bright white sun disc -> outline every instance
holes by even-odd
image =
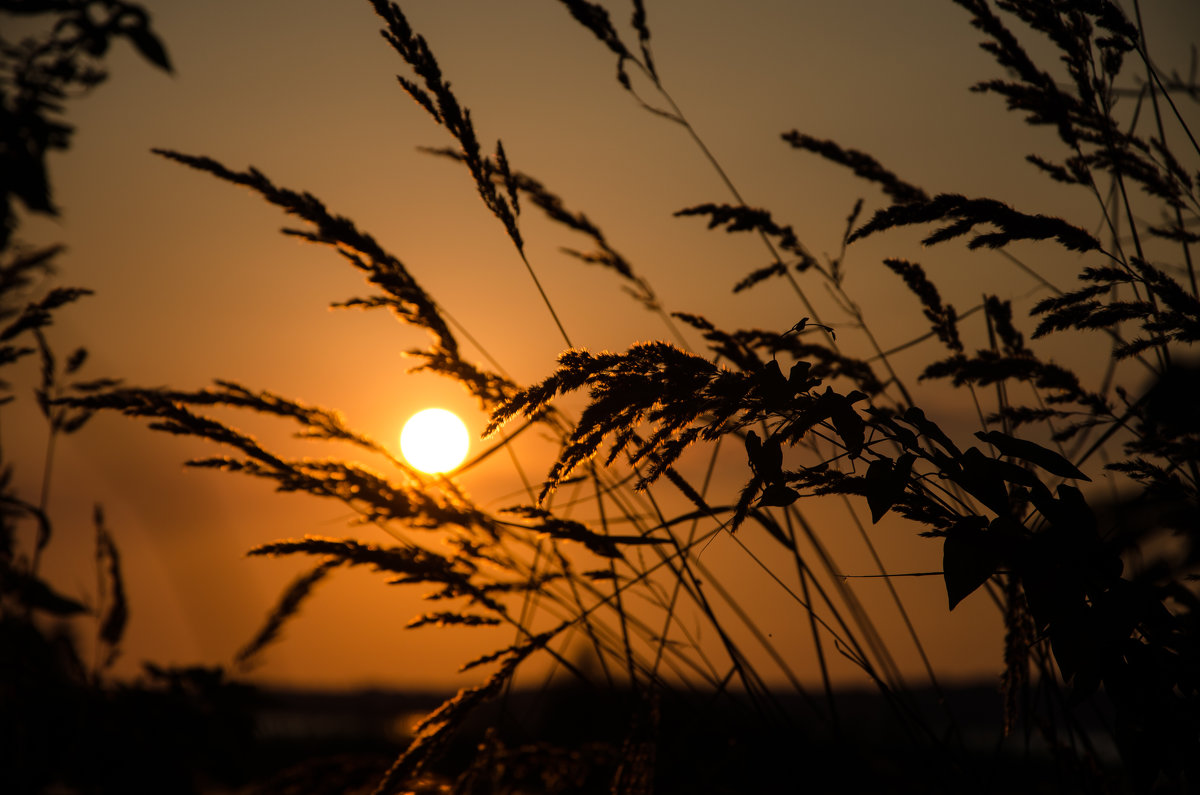
[[[469,448],[469,434],[463,422],[452,412],[437,408],[431,408],[419,412],[411,417],[403,427],[400,437],[401,451],[405,458],[413,467],[428,473],[447,472],[457,467],[465,458]]]

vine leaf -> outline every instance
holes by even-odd
[[[947,590],[949,609],[953,610],[956,605],[986,582],[994,574],[997,562],[995,549],[989,537],[977,525],[965,519],[947,530],[943,551],[943,572]]]
[[[777,437],[768,438],[764,444],[756,432],[750,431],[746,438],[746,444],[749,462],[753,472],[762,479],[770,481],[780,477],[782,462],[781,440]]]
[[[873,523],[877,523],[901,497],[907,484],[915,458],[914,454],[906,453],[893,464],[892,459],[884,457],[871,462],[866,475],[867,502],[871,512]]]
[[[1062,477],[1090,481],[1090,479],[1060,454],[1033,442],[1016,438],[998,431],[991,431],[987,433],[976,432],[975,436],[981,440],[991,444],[1003,455],[1028,461],[1051,473]]]
[[[758,504],[763,506],[780,507],[785,507],[790,505],[800,498],[800,493],[789,487],[781,481],[771,483],[765,490]]]

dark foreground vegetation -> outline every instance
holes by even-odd
[[[923,189],[864,154],[799,130],[782,131],[781,147],[833,160],[864,180],[872,197],[849,208],[837,258],[815,256],[790,225],[743,200],[674,102],[655,68],[647,9],[637,0],[624,33],[598,4],[563,0],[562,5],[617,63],[618,86],[697,144],[726,183],[730,197],[680,209],[715,229],[756,235],[769,257],[730,286],[736,292],[780,285],[795,294],[799,322],[786,329],[722,329],[695,313],[666,311],[664,302],[592,222],[482,139],[431,51],[395,4],[372,0],[387,42],[404,64],[399,84],[454,142],[434,153],[459,161],[541,291],[524,244],[520,212],[536,209],[590,242],[575,258],[607,268],[679,338],[601,354],[575,348],[550,298],[541,293],[564,339],[558,368],[535,386],[519,385],[445,317],[401,259],[313,196],[201,155],[159,150],[161,156],[251,190],[292,216],[287,235],[334,249],[375,291],[344,306],[384,310],[429,334],[429,346],[408,352],[419,368],[458,380],[491,414],[496,447],[532,425],[559,441],[559,460],[523,503],[495,513],[474,504],[448,479],[423,476],[326,410],[225,381],[207,389],[143,389],[78,376],[87,352],[56,358],[42,329],[84,289],[38,289],[56,250],[17,243],[13,207],[53,213],[44,155],[69,143],[61,99],[102,80],[96,64],[113,40],[126,39],[159,68],[170,64],[142,9],[117,2],[5,2],[4,11],[57,15],[48,39],[4,46],[4,182],[0,274],[0,365],[35,356],[43,366],[34,394],[55,437],[79,430],[96,410],[145,418],[154,429],[216,441],[230,453],[189,462],[342,502],[356,512],[362,537],[280,539],[251,553],[314,557],[236,662],[254,659],[322,581],[346,566],[369,566],[397,585],[420,584],[432,607],[412,624],[509,626],[515,641],[463,665],[485,671],[480,682],[431,709],[407,737],[373,729],[353,738],[314,730],[315,743],[268,732],[291,708],[294,725],[321,726],[364,709],[246,690],[215,669],[148,670],[142,682],[115,683],[106,678],[128,617],[117,548],[97,508],[97,654],[86,664],[59,620],[89,612],[38,575],[53,526],[42,499],[12,493],[5,454],[0,571],[4,791],[175,792],[246,785],[259,792],[454,792],[1069,791],[1190,791],[1200,786],[1200,648],[1196,635],[1200,465],[1199,293],[1193,249],[1200,240],[1200,149],[1179,105],[1200,97],[1194,78],[1162,70],[1146,49],[1139,6],[1098,0],[956,0],[1004,74],[976,85],[1061,140],[1058,151],[1030,155],[1026,165],[1093,198],[1094,218],[1064,220],[989,199]],[[803,497],[835,501],[869,547],[871,524],[896,514],[941,548],[949,609],[968,597],[993,601],[1006,626],[997,693],[951,692],[930,669],[930,692],[903,685],[887,647],[805,513]],[[923,245],[962,245],[964,262],[993,249],[1043,287],[1027,318],[1000,294],[956,310],[912,254],[863,264],[911,291],[929,332],[888,349],[848,292],[847,267],[856,242],[904,227],[929,229]],[[784,660],[697,554],[715,534],[775,543],[777,556],[758,563],[814,638],[814,660]],[[275,417],[311,438],[354,444],[387,472],[336,458],[285,458],[204,412],[219,405]],[[745,453],[744,486],[725,492],[680,474],[685,457],[709,455],[724,440]],[[974,405],[979,427],[963,435],[913,402],[915,381],[943,384]],[[1039,339],[1068,334],[1111,351],[1103,374],[1078,373],[1038,351]],[[548,660],[578,682],[533,704],[515,682],[528,659]],[[1073,282],[1057,284],[1012,253],[1016,242],[1035,243],[1079,265]],[[850,659],[876,687],[871,695],[835,691],[826,672],[831,653]],[[897,372],[895,353],[919,345],[927,360],[918,372]],[[776,662],[793,689],[770,688],[755,659]],[[560,511],[558,494],[583,482],[595,497]],[[1026,39],[1054,48],[1053,63],[1036,64]],[[721,642],[708,649],[688,633],[697,621]],[[586,400],[578,417],[560,406],[571,392]],[[824,678],[818,693],[800,683],[814,668]],[[581,665],[573,651],[582,640],[595,664]],[[28,395],[6,384],[6,400]]]
[[[1003,711],[991,684],[939,693],[926,689],[907,693],[903,717],[876,690],[837,691],[842,724],[835,733],[816,719],[795,694],[777,693],[770,716],[758,715],[746,702],[665,692],[649,709],[637,694],[575,687],[514,691],[472,713],[429,769],[408,784],[418,792],[513,793],[608,793],[617,779],[630,791],[720,793],[829,792],[964,792],[1031,793],[1088,792],[1100,784],[1118,793],[1132,787],[1104,730],[1112,715],[1090,714],[1081,724],[1096,752],[1091,767],[1073,770],[1036,734],[1021,734],[998,741],[993,730]],[[217,793],[334,795],[371,792],[412,738],[414,724],[444,699],[432,693],[259,690],[223,681],[217,670],[154,671],[138,684],[100,688],[45,681],[35,704],[14,704],[25,717],[24,746],[41,754],[9,761],[5,780],[14,792],[61,791],[100,793]],[[915,736],[910,732],[913,714],[927,721],[931,736]],[[643,730],[630,735],[630,715],[638,715]]]

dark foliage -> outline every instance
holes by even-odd
[[[508,688],[524,660],[537,653],[594,686],[630,685],[637,696],[613,786],[622,791],[672,790],[679,780],[653,779],[656,701],[678,681],[744,707],[766,726],[788,720],[735,636],[752,635],[786,672],[792,670],[696,554],[715,533],[727,533],[799,606],[812,631],[827,697],[822,706],[795,680],[801,699],[837,734],[840,720],[824,660],[831,647],[860,667],[911,734],[956,772],[965,750],[952,731],[937,733],[908,703],[889,651],[799,506],[808,498],[838,499],[874,556],[870,535],[853,506],[864,505],[874,524],[893,514],[940,543],[942,576],[948,609],[986,593],[1002,611],[1006,630],[999,736],[1020,730],[1047,743],[1064,786],[1194,789],[1200,777],[1195,749],[1200,741],[1200,648],[1196,643],[1200,433],[1191,404],[1197,381],[1192,345],[1200,338],[1200,303],[1189,246],[1198,213],[1194,152],[1172,153],[1163,132],[1173,94],[1146,53],[1140,29],[1110,0],[959,0],[1007,77],[978,83],[1037,125],[1051,125],[1068,151],[1062,161],[1034,154],[1028,161],[1049,177],[1088,192],[1111,235],[1104,243],[1094,225],[1017,209],[995,199],[927,191],[901,179],[864,153],[792,131],[783,140],[851,169],[892,201],[860,225],[861,201],[848,214],[839,256],[818,261],[791,225],[746,202],[701,143],[734,198],[680,209],[728,232],[751,232],[772,255],[734,290],[782,277],[795,291],[803,318],[786,330],[722,330],[697,313],[664,313],[656,295],[592,222],[511,163],[501,144],[490,157],[427,43],[393,3],[372,0],[386,39],[417,78],[399,77],[402,89],[457,141],[449,156],[464,165],[534,278],[518,223],[522,200],[595,246],[576,258],[612,269],[645,306],[681,321],[703,339],[704,353],[660,340],[596,354],[567,344],[553,373],[528,387],[465,359],[434,303],[399,260],[311,195],[279,188],[254,169],[236,172],[208,158],[161,151],[164,156],[252,190],[311,226],[288,234],[334,247],[384,293],[345,305],[383,307],[432,335],[429,349],[412,352],[420,367],[458,379],[493,413],[488,434],[539,424],[561,447],[533,503],[493,514],[473,504],[449,479],[423,478],[327,411],[222,381],[213,390],[124,389],[44,401],[49,410],[113,410],[148,419],[155,429],[219,442],[238,455],[191,462],[268,479],[279,489],[338,499],[399,542],[385,547],[350,539],[304,538],[262,544],[253,555],[316,555],[320,562],[287,590],[245,656],[271,641],[319,581],[341,566],[368,565],[396,583],[432,585],[431,601],[460,600],[464,609],[430,611],[409,625],[510,626],[517,640],[464,666],[493,665],[490,676],[434,710],[379,785],[378,793],[401,791],[426,773],[472,714]],[[961,315],[915,261],[888,257],[881,266],[915,296],[930,331],[885,352],[843,284],[846,247],[903,226],[930,225],[925,245],[963,243],[963,260],[997,249],[1027,270],[1009,249],[1037,243],[1080,262],[1080,289],[1055,292],[1033,306],[1039,323],[1027,339],[1008,297],[989,295]],[[617,81],[646,108],[697,135],[658,79],[644,4],[633,3],[631,48],[604,7],[582,0],[562,0],[569,14],[617,60]],[[398,473],[390,478],[346,462],[278,457],[249,436],[200,413],[207,406],[235,407],[299,423],[305,436],[348,442],[385,459]],[[891,358],[928,338],[941,344],[917,376],[969,391],[981,424],[972,438],[918,407]],[[714,501],[677,469],[691,450],[728,441],[745,452],[747,481],[736,496]],[[1112,342],[1111,369],[1097,384],[1032,347],[1045,335],[1098,333]],[[1114,112],[1127,61],[1147,71],[1139,98],[1150,100],[1157,135]],[[1122,769],[1105,772],[1080,715],[1084,703],[1110,713]],[[685,600],[717,640],[722,659],[706,656],[678,612]],[[486,760],[554,765],[551,755],[519,754],[492,736],[479,753]],[[826,287],[845,322],[822,321],[797,277]],[[579,483],[595,492],[593,516],[568,515],[558,496]],[[556,644],[576,630],[600,668],[583,672]],[[763,562],[742,539],[760,530],[790,570]],[[1040,36],[1061,58],[1050,70],[1037,65],[1021,42]],[[14,337],[42,323],[36,307],[7,321]],[[653,494],[657,487],[676,491],[687,509],[670,516]],[[575,421],[555,406],[570,393],[583,393],[587,405]],[[651,624],[627,606],[634,593],[663,614]],[[472,765],[459,780],[464,792],[484,785],[488,772]],[[947,786],[950,775],[931,763],[917,786]],[[1115,502],[1087,485],[1115,477],[1123,493]],[[1162,208],[1165,221],[1147,230],[1138,201]],[[1162,534],[1180,551],[1145,564]],[[658,95],[655,105],[636,93],[630,68]],[[881,562],[879,570],[910,628],[903,604]],[[432,550],[425,537],[435,528],[450,550]],[[70,610],[59,594],[40,592],[44,604]],[[12,592],[33,594],[37,586],[12,580]],[[1142,238],[1167,245],[1149,256]],[[854,353],[859,334],[873,356]],[[1115,232],[1130,229],[1132,248]]]

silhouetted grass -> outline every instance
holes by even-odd
[[[138,682],[115,682],[111,676],[129,616],[116,531],[110,530],[100,505],[93,510],[96,577],[96,604],[85,605],[45,578],[41,563],[50,543],[64,544],[48,509],[57,440],[82,429],[94,412],[64,404],[66,398],[93,395],[120,385],[116,379],[83,377],[89,351],[78,347],[62,360],[51,347],[48,330],[60,312],[91,291],[54,285],[55,262],[62,246],[33,247],[18,237],[22,211],[56,215],[47,169],[48,154],[69,148],[73,128],[63,120],[64,101],[81,96],[105,80],[103,57],[112,43],[126,38],[149,63],[170,71],[168,58],[141,6],[119,2],[31,2],[0,3],[6,26],[13,15],[40,16],[49,23],[41,33],[15,42],[0,33],[0,368],[31,358],[38,363],[33,388],[9,368],[0,384],[5,431],[14,426],[7,405],[31,394],[46,424],[41,483],[35,495],[23,494],[14,473],[28,464],[14,456],[8,436],[0,436],[0,791],[7,793],[78,792],[198,792],[202,770],[209,785],[246,779],[239,751],[253,736],[247,688],[229,685],[219,669],[146,667]],[[93,631],[92,659],[85,659],[78,634]],[[87,616],[85,625],[68,620]]]
[[[740,735],[759,754],[766,736],[798,741],[796,708],[835,764],[857,772],[855,742],[827,671],[831,652],[849,659],[878,688],[922,765],[877,760],[863,781],[796,774],[796,786],[886,788],[988,787],[987,777],[949,715],[945,727],[918,708],[881,635],[802,506],[801,497],[833,501],[871,553],[938,693],[938,676],[873,545],[869,525],[894,512],[942,548],[948,610],[975,593],[994,602],[1006,627],[996,742],[1013,733],[1045,744],[1060,790],[1188,788],[1200,781],[1200,652],[1195,631],[1200,430],[1195,411],[1200,305],[1191,248],[1198,241],[1200,149],[1175,108],[1196,86],[1163,77],[1145,51],[1136,1],[1132,20],[1112,1],[958,0],[1006,76],[976,85],[1059,136],[1065,155],[1029,157],[1047,176],[1092,196],[1096,217],[1064,220],[997,201],[919,188],[864,153],[793,130],[782,141],[847,168],[882,191],[889,203],[861,221],[862,201],[849,209],[838,258],[818,258],[778,214],[748,204],[693,129],[655,70],[646,8],[634,0],[630,47],[605,9],[584,0],[562,0],[571,15],[616,58],[619,85],[699,147],[727,186],[729,197],[679,210],[724,231],[759,237],[772,260],[737,282],[736,292],[778,283],[795,294],[800,321],[788,329],[722,329],[696,313],[673,312],[591,221],[481,138],[433,53],[394,3],[372,0],[386,40],[406,65],[399,84],[456,142],[450,151],[518,251],[566,345],[555,370],[535,385],[516,385],[493,363],[468,359],[449,322],[402,261],[311,195],[278,186],[255,169],[236,170],[207,157],[161,150],[157,154],[256,192],[304,224],[285,233],[335,249],[379,291],[347,305],[380,309],[430,333],[429,347],[409,352],[422,368],[458,380],[491,414],[492,439],[508,424],[537,425],[560,442],[558,458],[528,503],[497,512],[475,504],[450,479],[421,476],[328,411],[223,381],[208,390],[112,389],[61,404],[145,417],[158,429],[223,443],[232,454],[190,463],[266,478],[279,489],[339,500],[391,539],[286,539],[263,544],[253,555],[313,555],[319,563],[290,587],[240,659],[250,660],[302,606],[317,582],[345,566],[368,565],[396,584],[423,583],[436,609],[411,624],[509,625],[515,642],[464,665],[491,671],[430,714],[375,791],[403,792],[423,775],[480,706],[506,691],[527,659],[542,656],[625,705],[618,754],[595,751],[613,792],[651,792],[697,786],[670,764],[661,699],[697,693],[758,728]],[[1028,273],[1009,244],[1032,241],[1081,263],[1078,287],[1046,285],[1027,340],[1007,298],[991,294],[964,311],[946,302],[914,252],[882,261],[879,274],[912,291],[929,333],[886,346],[845,288],[843,258],[857,241],[905,226],[931,227],[922,244],[994,250]],[[673,341],[649,341],[617,353],[575,349],[527,254],[521,226],[522,202],[591,241],[595,250],[572,255],[613,270],[639,303],[662,314]],[[785,657],[698,554],[717,534],[727,534],[782,591],[779,607],[810,627],[823,694],[801,685],[806,662]],[[347,442],[389,460],[388,475],[345,461],[284,457],[203,412],[214,406],[231,406],[297,423],[304,436]],[[722,441],[746,449],[746,481],[739,491],[687,479],[675,466],[694,447],[713,455]],[[1036,350],[1036,340],[1053,333],[1111,346],[1111,368],[1096,384]],[[979,418],[975,436],[963,438],[913,400],[916,380],[966,390]],[[496,765],[515,758],[503,739],[491,734],[455,783],[458,792],[517,791]],[[1104,704],[1121,765],[1103,759],[1078,709]],[[540,745],[521,759],[548,772],[578,749]],[[1102,495],[1082,485],[1102,475],[1122,482],[1121,505],[1101,513]],[[1054,46],[1062,63],[1039,67],[1021,42],[1039,36]],[[797,696],[783,700],[755,661],[777,664]],[[592,493],[587,510],[554,501],[567,483]],[[926,366],[902,373],[895,354],[920,345]],[[1160,557],[1152,539],[1164,531],[1178,538],[1180,554]],[[1132,120],[1117,112],[1114,101],[1133,90],[1140,113]],[[778,545],[771,559],[750,551],[748,533]],[[593,653],[588,666],[566,651],[580,637]],[[1026,759],[1029,780],[1011,787],[1033,787],[1047,768]],[[586,396],[578,416],[558,406],[572,392]],[[706,648],[692,626],[698,618],[719,642]],[[818,290],[834,298],[823,314],[809,297]],[[704,340],[693,350],[675,320]],[[1146,208],[1161,210],[1163,221],[1145,225]],[[735,737],[725,724],[708,726],[716,737]],[[1166,129],[1189,143],[1172,151]]]

